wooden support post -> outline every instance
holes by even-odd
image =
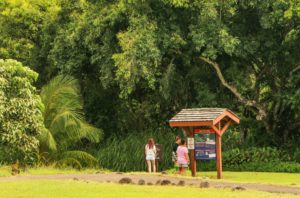
[[[220,179],[222,178],[222,152],[221,137],[217,132],[216,135],[216,159],[217,157],[216,161],[217,165],[216,163],[217,167],[217,178]]]
[[[194,178],[196,175],[196,166],[195,153],[195,149],[194,149],[192,150],[191,151],[190,160],[192,175]],[[191,131],[190,129],[190,133],[189,137],[194,138],[194,133],[193,128]]]
[[[192,149],[190,153],[190,161],[192,176],[195,177],[196,175],[196,166],[195,153],[195,149]],[[183,127],[183,129],[186,133],[188,136],[189,137],[194,138],[194,132],[193,127]]]

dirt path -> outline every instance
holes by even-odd
[[[0,177],[0,181],[8,181],[31,180],[77,180],[88,181],[105,182],[109,182],[118,183],[121,179],[126,177],[131,179],[133,183],[138,184],[140,180],[144,180],[146,184],[157,184],[158,181],[169,180],[171,184],[176,185],[181,181],[186,186],[191,186],[200,187],[200,185],[205,186],[209,183],[209,187],[220,188],[230,188],[238,190],[250,189],[269,192],[276,193],[288,193],[300,195],[300,187],[295,187],[275,185],[265,184],[242,183],[220,182],[213,181],[196,178],[190,178],[170,176],[162,174],[162,175],[139,174],[117,173],[100,173],[98,174],[71,174],[49,175],[38,175],[22,176]]]

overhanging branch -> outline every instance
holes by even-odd
[[[265,108],[255,100],[251,100],[244,98],[241,94],[237,89],[237,88],[232,85],[229,84],[225,79],[220,68],[219,64],[210,60],[210,59],[204,57],[200,57],[200,59],[212,66],[215,70],[219,79],[224,87],[228,88],[238,99],[244,105],[253,107],[258,110],[258,114],[260,119],[262,119],[266,118],[267,114]]]
[[[297,66],[292,70],[289,72],[290,77],[291,76],[296,72],[299,70],[300,70],[300,65]]]

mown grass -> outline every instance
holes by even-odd
[[[209,180],[223,182],[251,183],[271,184],[280,185],[296,186],[300,186],[300,173],[282,173],[260,172],[235,172],[223,171],[223,179],[219,180],[218,181],[216,177],[217,173],[213,171],[209,172],[197,172],[197,178],[209,178]],[[46,167],[42,166],[42,167],[33,168],[29,168],[24,172],[21,171],[20,175],[44,175],[67,174],[81,174],[90,173],[103,172],[107,173],[111,171],[107,170],[101,169],[86,169],[78,170],[70,168],[60,169],[50,166]],[[11,176],[11,166],[0,166],[0,177]],[[176,176],[175,170],[170,170],[166,172],[168,172],[168,176]],[[145,172],[127,172],[130,174],[148,174]],[[191,178],[190,174],[191,175],[190,171],[187,171],[184,177]],[[158,175],[161,173],[157,173]]]
[[[270,184],[278,185],[281,185],[300,186],[300,173],[284,173],[262,172],[239,172],[223,171],[223,175],[222,179],[217,179],[217,172],[215,171],[210,171],[208,172],[197,172],[196,177],[197,178],[209,178],[209,180],[217,181],[222,182],[227,182],[248,183]],[[191,172],[187,171],[184,177],[191,177]],[[174,175],[175,175],[175,169],[174,171],[173,169],[168,171],[169,174]]]
[[[95,173],[100,171],[101,172],[110,172],[109,170],[99,169],[85,169],[79,170],[71,168],[57,168],[53,166],[41,166],[39,167],[26,169],[26,171],[22,171],[21,170],[20,175],[45,175],[64,174],[72,174]],[[11,166],[1,166],[0,169],[0,177],[7,176],[11,176]]]
[[[235,172],[225,171],[227,172],[223,172],[223,178],[221,181],[237,182],[248,183],[259,183],[268,184],[283,185],[287,185],[300,186],[300,173],[282,173],[262,172]],[[197,175],[199,177],[208,177],[212,179],[216,179],[217,172],[198,172]]]
[[[25,181],[0,181],[0,197],[12,197],[16,198],[23,197],[29,197],[33,198],[37,197],[41,198],[46,197],[54,197],[58,198],[63,197],[82,198],[80,197],[89,198],[97,197],[106,198],[106,197],[113,198],[129,198],[136,197],[151,198],[188,197],[208,197],[218,198],[237,197],[249,198],[253,197],[258,198],[265,197],[300,197],[292,194],[279,194],[255,191],[251,190],[241,191],[233,191],[230,189],[215,189],[211,188],[207,189],[203,189],[194,187],[179,187],[171,186],[167,187],[159,186],[150,186],[124,185],[103,183],[76,181],[38,181],[29,180]]]

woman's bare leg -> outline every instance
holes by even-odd
[[[179,166],[178,173],[176,174],[181,174],[182,172],[182,168],[183,167]]]
[[[148,172],[151,173],[151,160],[146,160],[147,162]]]
[[[153,172],[156,172],[156,169],[155,160],[151,160]]]
[[[183,175],[185,173],[186,169],[185,167],[182,167],[180,172],[182,173],[179,173]]]

